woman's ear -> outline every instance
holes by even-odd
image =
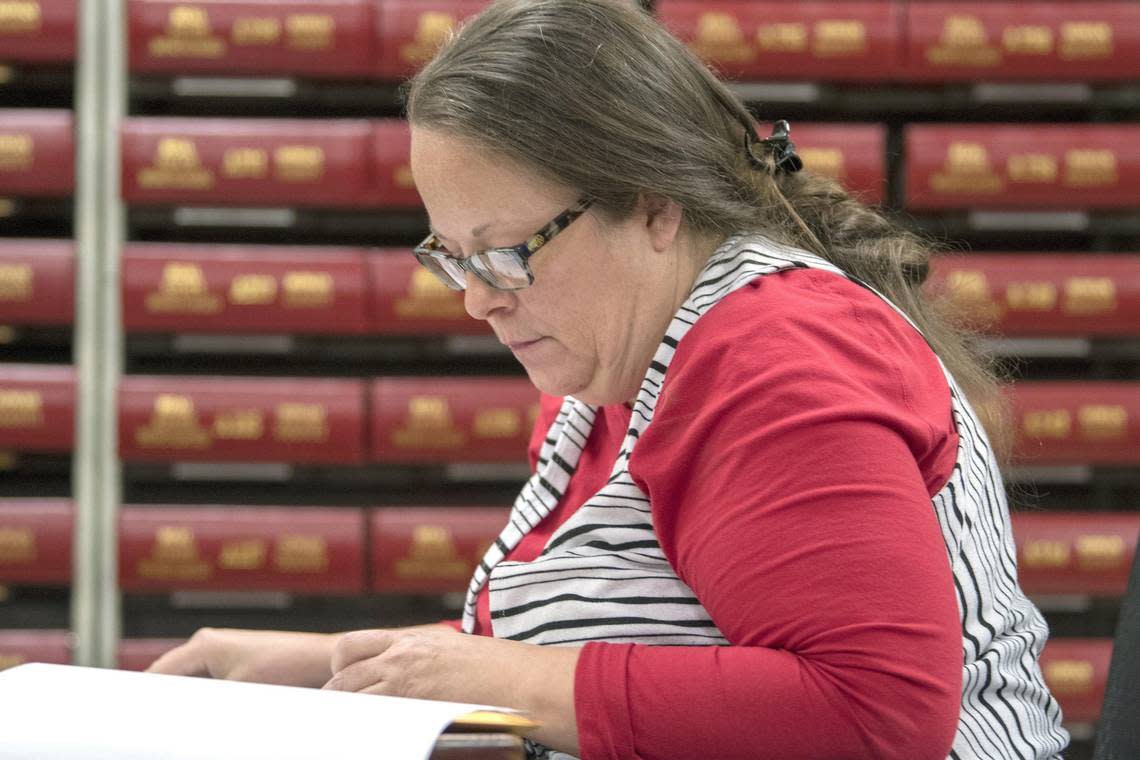
[[[663,196],[644,196],[642,200],[646,222],[646,229],[654,250],[661,252],[669,249],[678,237],[683,217],[683,207],[674,201]]]

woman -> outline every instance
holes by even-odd
[[[463,619],[455,625],[355,632],[341,636],[206,630],[155,664],[154,670],[516,706],[542,720],[533,750],[594,758],[946,758],[1040,758],[1057,756],[1068,741],[1036,661],[1047,634],[1042,617],[1020,591],[998,461],[971,403],[989,402],[995,384],[919,295],[929,251],[828,181],[802,173],[784,124],[762,141],[743,105],[651,17],[619,0],[505,0],[471,21],[411,83],[412,169],[433,227],[415,254],[449,286],[465,290],[466,308],[511,348],[545,398],[530,452],[535,473],[471,583]]]

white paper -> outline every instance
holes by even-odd
[[[25,664],[0,673],[0,758],[7,760],[136,760],[160,758],[172,760],[356,760],[427,760],[441,731],[457,717],[487,706],[386,697],[340,692],[49,664]]]

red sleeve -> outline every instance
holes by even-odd
[[[690,586],[732,646],[672,647],[596,643],[585,646],[576,675],[577,720],[584,760],[607,758],[896,758],[945,760],[956,730],[961,692],[961,632],[950,567],[930,498],[943,486],[954,464],[956,446],[947,385],[937,362],[921,337],[873,294],[837,276],[817,271],[797,271],[762,278],[719,303],[685,336],[671,365],[654,419],[635,449],[630,469],[650,498],[658,538],[677,575]]]

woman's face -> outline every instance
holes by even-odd
[[[555,396],[573,395],[591,404],[621,403],[633,399],[671,317],[687,294],[697,270],[675,250],[681,211],[670,207],[654,213],[638,211],[627,221],[614,223],[590,209],[528,259],[535,279],[530,288],[500,292],[468,272],[464,306],[471,316],[488,321],[498,339],[510,348],[538,389]],[[512,246],[523,242],[579,199],[573,190],[551,183],[466,140],[421,127],[412,128],[411,169],[438,238],[454,256],[466,257],[489,247]]]

